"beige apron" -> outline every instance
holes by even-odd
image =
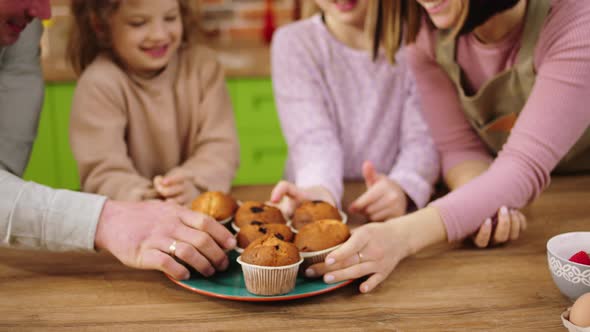
[[[462,73],[460,66],[456,63],[455,54],[456,41],[449,42],[445,32],[439,32],[436,48],[436,59],[438,63],[447,73],[457,89],[463,112],[479,136],[485,143],[491,152],[495,155],[500,151],[507,139],[519,113],[523,108],[530,94],[535,82],[536,74],[534,66],[534,49],[550,7],[550,0],[529,0],[522,38],[522,44],[513,67],[502,72],[489,80],[473,95],[467,95],[461,81]],[[555,172],[573,172],[590,170],[590,127],[555,168]],[[560,128],[556,123],[556,130],[568,130],[565,128]]]

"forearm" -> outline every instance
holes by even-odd
[[[0,233],[2,246],[36,249],[44,249],[54,251],[79,250],[94,250],[94,239],[97,223],[105,198],[100,196],[81,193],[64,190],[56,190],[30,182],[24,181],[15,176],[0,170]]]
[[[444,174],[444,178],[445,182],[451,191],[456,189],[469,182],[475,178],[482,174],[489,168],[490,162],[486,160],[467,160],[456,165],[449,170]]]

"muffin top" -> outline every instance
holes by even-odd
[[[254,221],[266,224],[286,224],[286,221],[281,211],[277,208],[261,202],[253,201],[245,201],[238,209],[235,216],[235,224],[240,228]]]
[[[208,215],[219,221],[229,218],[234,214],[238,207],[236,201],[230,196],[222,192],[214,191],[212,192],[205,192],[200,195],[192,202],[191,207],[193,211],[197,211]]]
[[[300,261],[299,249],[292,243],[286,242],[278,238],[273,234],[269,234],[261,238],[255,240],[247,246],[241,256],[241,261],[249,264],[263,266],[284,266],[294,264]]]
[[[333,247],[346,241],[350,236],[350,232],[348,226],[344,224],[339,220],[329,219],[315,221],[302,227],[296,235],[294,242],[295,246],[302,252],[310,252],[323,250]]]
[[[249,244],[255,240],[268,234],[274,234],[278,238],[287,242],[293,242],[294,234],[288,226],[284,224],[266,224],[256,221],[254,221],[249,224],[242,227],[237,235],[238,248],[246,248]]]
[[[305,201],[296,208],[293,215],[292,220],[292,226],[298,230],[307,224],[317,220],[327,219],[342,220],[341,216],[337,208],[328,203],[324,201],[318,200],[312,201]]]

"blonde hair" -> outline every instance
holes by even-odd
[[[106,51],[112,53],[113,52],[110,38],[110,29],[108,21],[112,14],[117,11],[122,0],[71,0],[71,10],[74,20],[70,32],[66,55],[68,60],[77,74],[81,74],[83,70],[89,66],[99,53]],[[178,0],[183,28],[183,43],[188,46],[195,44],[201,31],[198,25],[198,19],[199,15],[198,6],[195,0]]]

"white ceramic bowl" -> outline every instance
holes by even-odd
[[[572,232],[557,235],[551,238],[547,243],[547,253],[548,263],[554,282],[562,293],[574,302],[580,296],[585,293],[590,292],[590,266],[569,261],[569,257],[582,250],[590,253],[590,232]]]

